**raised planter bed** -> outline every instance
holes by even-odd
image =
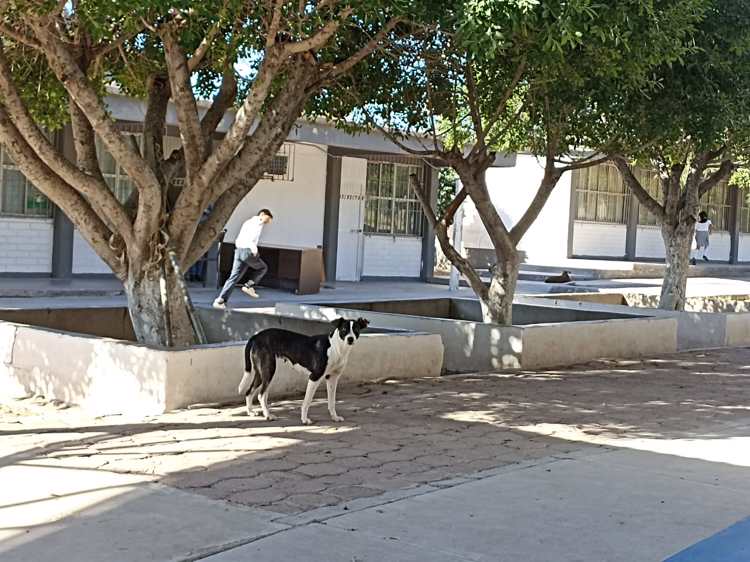
[[[156,414],[198,403],[238,402],[237,387],[243,371],[243,348],[248,337],[263,328],[280,327],[308,334],[324,333],[330,328],[325,321],[284,317],[271,314],[198,309],[210,344],[182,349],[158,348],[135,343],[125,309],[115,308],[89,309],[46,309],[19,311],[0,311],[0,399],[33,393],[79,405],[98,415],[126,413]],[[443,345],[438,335],[374,328],[363,335],[352,351],[349,363],[341,381],[343,385],[388,379],[404,379],[439,375],[442,370]],[[306,379],[283,363],[278,369],[271,388],[272,398],[297,394],[305,391]]]
[[[664,311],[657,308],[659,297],[655,295],[626,292],[608,292],[606,293],[591,293],[540,295],[534,299],[549,302],[554,306],[569,306],[573,303],[580,308],[600,312],[605,314],[625,312],[646,317],[673,318],[678,322],[677,343],[677,351],[750,345],[750,301],[746,295],[742,295],[691,297],[687,299],[685,312]]]
[[[491,371],[501,369],[533,369],[571,365],[599,358],[630,358],[677,351],[677,319],[670,317],[655,317],[625,309],[611,310],[590,308],[569,302],[555,302],[519,297],[514,304],[514,325],[509,327],[482,323],[479,302],[471,299],[421,299],[394,301],[366,302],[324,305],[317,304],[277,303],[277,313],[300,318],[330,319],[340,315],[350,315],[362,310],[374,327],[404,329],[440,335],[443,341],[445,370],[449,372]]]

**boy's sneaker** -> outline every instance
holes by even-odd
[[[703,255],[703,260],[707,262],[711,261],[709,259],[706,255],[705,255]]]
[[[697,262],[695,258],[691,258],[690,263],[690,264],[694,266],[698,263]]]
[[[241,289],[243,293],[247,295],[252,298],[259,298],[259,296],[253,287],[245,286],[244,285]]]
[[[226,303],[222,299],[218,298],[213,301],[213,308],[225,310],[226,308]]]

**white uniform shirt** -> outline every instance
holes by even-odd
[[[264,224],[262,221],[260,216],[254,216],[243,223],[240,231],[235,241],[235,246],[238,248],[250,249],[255,256],[258,252],[258,244]]]
[[[710,219],[707,219],[706,222],[696,222],[695,227],[695,231],[698,232],[708,232],[710,227],[712,223]]]

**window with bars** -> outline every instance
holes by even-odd
[[[419,202],[410,184],[410,174],[417,174],[421,181],[422,173],[422,166],[382,162],[368,162],[367,171],[364,229],[365,233],[387,234],[399,236],[422,236],[423,213]]]
[[[638,168],[634,170],[634,174],[646,191],[658,202],[662,204],[662,190],[659,175],[653,171]],[[640,204],[638,205],[638,224],[644,226],[659,226],[657,217],[650,212],[647,208]]]
[[[125,203],[128,199],[133,189],[133,184],[125,172],[106,149],[101,141],[98,137],[96,140],[96,150],[100,168],[105,181],[121,203]],[[142,148],[142,135],[138,134],[133,134],[138,146]]]
[[[4,148],[0,148],[0,215],[24,217],[49,218],[52,216],[52,206],[49,200],[40,192],[34,186],[18,169]]]
[[[740,192],[740,198],[741,202],[740,211],[740,224],[739,229],[741,233],[750,233],[750,203],[745,193]]]
[[[96,143],[96,149],[100,167],[105,181],[121,203],[125,203],[130,196],[134,188],[132,182],[122,168],[107,150],[100,139],[97,136]],[[166,158],[173,150],[180,148],[180,140],[176,137],[165,136],[163,140],[163,150]],[[138,146],[142,149],[143,135],[135,133],[129,134],[134,137]],[[175,185],[179,185],[184,182],[184,178],[174,178],[171,182]]]
[[[627,224],[629,212],[631,194],[624,184],[618,171],[613,164],[607,163],[572,171],[572,186],[576,191],[577,197],[576,220],[604,223]]]
[[[730,189],[726,180],[725,180],[712,188],[701,200],[701,207],[707,214],[712,223],[713,229],[719,231],[728,231],[731,218],[731,208]]]

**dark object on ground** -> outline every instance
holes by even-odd
[[[569,271],[563,271],[561,275],[547,277],[545,280],[545,283],[568,283],[572,281]]]

